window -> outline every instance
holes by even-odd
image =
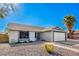
[[[20,31],[20,38],[29,38],[29,32]]]

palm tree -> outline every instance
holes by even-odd
[[[7,12],[6,12],[2,9],[0,9],[0,18],[5,18],[3,17],[7,16]]]
[[[16,10],[16,5],[12,3],[0,3],[0,18],[4,18],[6,16],[10,13]]]
[[[72,30],[74,26],[75,23],[77,22],[75,16],[69,15],[64,17],[64,22],[68,30],[69,34],[69,38],[72,38],[70,37],[72,34]]]

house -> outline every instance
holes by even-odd
[[[77,31],[74,31],[72,35],[71,34],[72,39],[77,40],[78,39],[79,41],[79,30],[75,30]]]
[[[66,40],[66,32],[61,29],[58,29],[58,27],[54,28],[47,28],[35,26],[30,25],[26,25],[14,23],[9,23],[8,26],[8,33],[9,39],[9,43],[22,42],[36,41],[44,40],[45,41],[59,41]],[[57,28],[57,29],[56,30],[56,28]]]

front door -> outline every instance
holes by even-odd
[[[40,39],[40,33],[39,32],[35,32],[35,37],[37,40],[38,42]]]

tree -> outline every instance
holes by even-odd
[[[72,34],[72,30],[74,26],[75,23],[77,22],[75,16],[69,15],[64,17],[64,22],[68,30],[69,34],[69,38],[72,38],[70,37]]]
[[[12,12],[14,12],[16,9],[16,4],[12,3],[0,3],[0,18],[3,18]]]

